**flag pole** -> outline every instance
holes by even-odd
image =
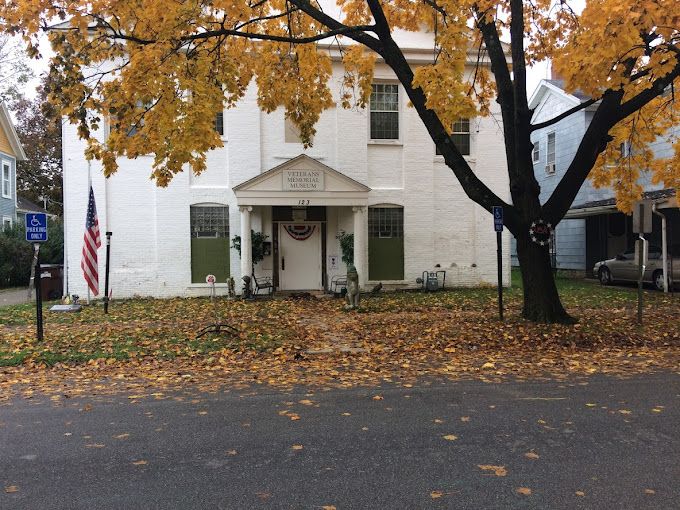
[[[88,158],[88,166],[87,192],[86,197],[87,195],[87,199],[86,212],[89,205],[89,201],[91,185],[91,162]],[[87,305],[91,305],[90,289],[89,285],[86,280],[87,292]],[[87,217],[87,211],[86,214]]]

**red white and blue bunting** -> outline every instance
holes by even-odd
[[[299,224],[290,224],[285,226],[285,229],[292,238],[298,240],[302,241],[308,239],[313,233],[315,229],[315,225]]]

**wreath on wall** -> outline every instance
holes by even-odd
[[[541,246],[549,246],[552,231],[552,227],[551,223],[548,223],[541,219],[539,219],[532,222],[529,232],[531,240]]]
[[[315,229],[315,225],[297,224],[290,224],[285,226],[286,231],[292,238],[296,240],[303,241],[309,238],[313,233]]]

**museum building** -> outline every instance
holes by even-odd
[[[380,282],[386,288],[414,287],[424,271],[445,270],[447,287],[496,284],[496,247],[492,216],[468,198],[445,163],[391,70],[378,60],[368,109],[334,107],[322,113],[311,148],[304,148],[293,125],[281,109],[269,114],[260,111],[254,86],[235,107],[215,114],[215,126],[224,144],[207,155],[207,170],[196,176],[188,170],[174,177],[166,188],[157,187],[150,178],[153,156],[119,160],[119,172],[105,180],[99,162],[88,163],[84,156],[85,143],[77,137],[76,127],[66,123],[63,131],[66,291],[84,296],[87,290],[80,266],[90,173],[102,232],[111,231],[110,285],[113,297],[148,296],[160,297],[204,295],[209,292],[206,275],[215,274],[219,293],[226,293],[227,279],[233,277],[240,292],[242,275],[253,273],[252,247],[242,233],[252,231],[265,235],[264,258],[253,266],[256,277],[269,277],[278,291],[330,291],[333,278],[346,273],[340,242],[342,234],[354,234],[353,262],[364,290]],[[477,176],[504,200],[510,200],[500,112],[492,101],[492,116],[458,120],[453,127],[453,138]],[[432,61],[431,34],[401,34],[408,39],[405,54],[413,65]],[[343,68],[335,61],[331,87],[339,105]],[[505,285],[509,284],[509,235],[504,233]],[[103,286],[105,246],[103,241],[98,258],[101,290]],[[234,236],[242,236],[241,253],[232,247]],[[470,55],[471,67],[477,56]]]

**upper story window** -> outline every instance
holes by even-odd
[[[372,91],[370,99],[370,138],[373,140],[399,140],[399,97],[397,84],[379,84],[372,84]]]
[[[191,206],[190,210],[191,238],[229,238],[229,230],[228,207],[224,206]]]
[[[540,162],[540,142],[536,141],[534,144],[532,152],[532,159],[533,163],[537,163]]]
[[[460,118],[453,123],[451,138],[454,144],[461,154],[468,157],[471,153],[471,142],[470,123],[470,119],[466,118]],[[436,151],[436,155],[441,155],[441,152],[437,146]]]
[[[554,174],[556,166],[556,134],[553,132],[548,134],[547,139],[546,164],[545,170],[547,174]]]
[[[224,136],[224,113],[221,111],[216,114],[215,121],[215,129],[220,136]]]
[[[2,167],[1,178],[2,196],[5,198],[11,198],[11,190],[12,192],[11,183],[11,164],[6,161],[2,161]]]

